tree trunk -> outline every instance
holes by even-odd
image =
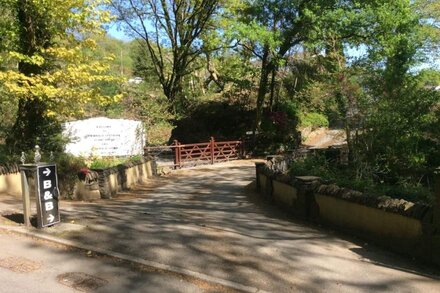
[[[11,154],[18,154],[22,151],[28,151],[34,149],[34,146],[38,144],[42,148],[43,152],[49,152],[50,151],[59,152],[63,151],[64,141],[61,136],[62,128],[56,117],[50,117],[46,116],[47,106],[45,102],[35,97],[34,99],[20,98],[16,120],[11,131],[6,139],[6,143]]]
[[[176,114],[177,112],[176,101],[175,103],[176,97],[176,93],[172,85],[168,84],[164,85],[162,85],[164,93],[168,101],[169,105],[169,112],[173,114]]]
[[[261,74],[257,98],[256,113],[254,124],[254,142],[255,140],[255,133],[259,130],[261,122],[263,112],[263,108],[265,99],[267,92],[268,82],[270,70],[269,67],[269,59],[270,55],[269,46],[265,45],[264,49],[261,67]]]
[[[218,75],[218,73],[211,59],[211,57],[209,53],[206,53],[207,65],[207,70],[209,74],[209,76],[206,80],[205,82],[205,86],[206,88],[208,87],[210,82],[212,81],[217,85],[221,92],[222,90],[223,92],[225,86],[223,81],[221,81]]]
[[[54,151],[59,151],[60,147],[52,143],[56,140],[60,141],[59,135],[61,131],[61,127],[55,118],[49,118],[46,116],[47,106],[42,97],[30,96],[26,96],[19,99],[18,111],[14,125],[11,132],[6,139],[9,151],[17,154],[21,151],[28,151],[34,148],[35,144],[40,144],[43,149],[50,149]],[[20,27],[19,33],[20,53],[30,57],[37,52],[39,47],[47,48],[51,42],[48,28],[39,23],[40,18],[45,16],[40,16],[32,1],[20,0],[17,4],[17,17]],[[24,62],[20,62],[18,66],[19,72],[27,76],[37,75],[42,73],[45,70],[41,66]]]
[[[269,104],[271,112],[273,109],[275,93],[276,79],[277,72],[277,68],[276,66],[272,66],[271,76],[270,91],[270,102]]]

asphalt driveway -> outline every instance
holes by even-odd
[[[357,240],[341,236],[337,233],[295,221],[279,210],[259,200],[255,194],[253,184],[255,169],[253,161],[236,161],[214,166],[205,166],[173,173],[120,195],[119,199],[98,201],[91,203],[63,202],[61,206],[63,221],[76,226],[80,229],[48,231],[59,237],[165,264],[183,268],[271,292],[370,292],[374,291],[403,292],[440,292],[440,279],[437,271],[418,266],[411,261]]]

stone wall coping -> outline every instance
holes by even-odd
[[[256,163],[257,170],[271,179],[283,183],[288,184],[296,188],[300,187],[309,186],[317,194],[324,196],[329,196],[374,208],[421,220],[425,223],[432,223],[434,206],[419,202],[415,203],[401,199],[397,199],[386,196],[376,196],[345,188],[340,187],[334,184],[323,184],[321,178],[316,176],[294,176],[287,174],[277,173],[272,170],[267,165],[263,166],[260,164]]]
[[[409,217],[421,220],[427,223],[432,222],[433,207],[424,203],[416,203],[401,199],[392,198],[388,196],[376,196],[345,188],[340,187],[334,184],[327,185],[323,184],[314,189],[316,193],[325,196],[330,196],[363,205],[399,214],[403,216]]]
[[[20,172],[18,164],[12,163],[13,164],[8,164],[0,165],[0,175],[5,175],[13,173],[17,173]]]
[[[144,157],[139,160],[133,161],[118,165],[114,167],[107,168],[103,168],[89,169],[93,172],[96,172],[101,173],[107,171],[110,173],[114,173],[118,172],[121,168],[128,168],[143,164],[149,161],[153,161],[154,160],[150,157]],[[13,173],[18,173],[20,172],[19,167],[19,165],[15,163],[11,163],[13,164],[8,164],[0,165],[0,175],[7,175]]]
[[[296,179],[300,181],[306,182],[310,182],[319,181],[321,180],[321,178],[316,176],[295,176]]]

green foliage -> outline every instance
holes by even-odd
[[[439,165],[439,95],[430,88],[437,83],[436,71],[429,70],[422,71],[416,79],[410,70],[423,56],[427,47],[434,45],[432,34],[428,35],[425,28],[438,22],[438,13],[429,13],[420,5],[422,1],[411,2],[402,0],[391,3],[387,1],[340,2],[337,6],[323,14],[321,18],[312,18],[317,25],[307,32],[309,38],[306,42],[306,50],[316,54],[302,54],[308,61],[291,61],[291,72],[284,80],[286,89],[293,88],[291,98],[297,98],[303,113],[317,112],[326,114],[330,123],[345,128],[349,152],[349,169],[356,174],[355,178],[346,173],[347,182],[353,182],[357,179],[373,178],[378,182],[388,185],[429,186],[431,170]],[[355,48],[364,47],[366,53],[354,60],[347,60],[347,45]],[[427,13],[432,17],[428,22],[425,18]],[[340,174],[345,174],[345,170],[336,170]],[[427,7],[432,7],[433,3],[425,3]],[[430,34],[435,29],[431,27]]]
[[[376,189],[379,193],[384,194],[393,198],[403,199],[414,202],[422,202],[430,204],[434,204],[435,200],[434,194],[427,188],[420,185],[407,184],[391,185],[382,184],[378,186],[377,185]]]
[[[144,82],[138,85],[133,84],[124,86],[125,94],[121,104],[117,105],[118,107],[122,106],[122,115],[129,118],[137,119],[143,121],[147,134],[147,139],[149,144],[163,144],[168,141],[172,127],[171,120],[175,117],[170,112],[170,102],[161,92],[151,88],[152,83]]]
[[[272,111],[265,111],[262,119],[260,133],[258,134],[254,152],[257,154],[278,153],[295,149],[300,142],[299,132],[297,131],[298,119],[298,107],[296,103],[287,100],[275,104]]]
[[[282,79],[283,89],[283,95],[291,99],[295,98],[302,105],[306,107],[312,107],[316,109],[320,101],[321,103],[321,97],[311,93],[311,99],[316,97],[317,101],[310,101],[304,100],[305,96],[300,94],[303,91],[312,83],[322,78],[322,72],[320,72],[320,67],[323,61],[318,58],[312,57],[311,53],[306,51],[304,52],[295,54],[292,59],[286,64],[288,71],[286,75]]]
[[[303,127],[310,127],[314,129],[316,128],[323,127],[327,127],[329,126],[329,122],[326,116],[320,113],[312,112],[310,113],[302,113],[300,116],[300,126]]]
[[[256,89],[255,85],[258,79],[258,70],[246,57],[239,54],[226,54],[216,59],[216,67],[218,70],[220,76],[223,80],[225,84],[222,93],[222,95],[229,104],[238,104],[249,108],[254,107],[255,89]]]
[[[259,0],[255,1],[243,1],[238,5],[234,6],[231,10],[237,21],[230,21],[230,29],[234,30],[244,49],[250,53],[252,57],[260,61],[260,72],[256,105],[256,115],[253,129],[258,131],[264,122],[263,119],[264,106],[267,94],[270,93],[269,107],[274,106],[276,91],[276,77],[280,68],[286,63],[287,55],[292,52],[295,46],[299,45],[309,38],[308,33],[313,30],[318,19],[329,9],[333,8],[337,1],[308,1],[304,2],[292,1],[276,1]]]
[[[110,158],[104,157],[106,158],[97,158],[92,161],[89,167],[92,169],[104,169],[117,166],[126,162],[125,159],[121,158]]]
[[[55,162],[57,165],[58,178],[59,182],[59,187],[61,195],[66,198],[73,198],[74,194],[75,185],[78,181],[78,173],[80,169],[85,167],[86,164],[83,158],[73,156],[69,154],[61,153],[55,154]]]
[[[211,135],[219,139],[239,139],[249,130],[260,130],[254,141],[256,152],[277,152],[296,147],[298,140],[296,127],[336,127],[345,129],[349,153],[349,169],[331,168],[325,161],[302,166],[305,173],[309,167],[321,175],[367,190],[375,183],[409,187],[428,183],[433,168],[440,165],[440,118],[439,93],[430,89],[440,84],[440,76],[437,70],[427,69],[416,73],[419,61],[436,60],[440,38],[440,11],[438,1],[415,0],[375,1],[287,1],[260,0],[230,1],[207,0],[199,1],[112,1],[112,8],[137,39],[126,43],[101,35],[101,24],[110,19],[105,9],[93,9],[108,1],[62,0],[0,0],[0,136],[0,145],[8,141],[8,154],[2,149],[3,160],[17,161],[21,151],[31,150],[37,142],[45,155],[51,151],[61,152],[64,142],[59,121],[76,116],[93,116],[100,115],[138,119],[144,122],[150,144],[165,144],[175,123],[173,137],[185,142],[207,141]],[[133,76],[144,78],[141,84],[121,84],[121,79]],[[358,56],[350,56],[351,49],[359,49],[364,52]],[[97,166],[105,166],[108,162],[96,161]]]
[[[10,155],[18,155],[23,151],[33,150],[36,144],[41,147],[42,152],[62,152],[67,141],[67,140],[62,134],[62,127],[60,122],[55,118],[46,116],[42,113],[45,109],[44,104],[42,104],[37,101],[32,101],[28,103],[28,107],[33,107],[33,111],[36,115],[30,115],[29,119],[22,117],[30,112],[19,112],[17,115],[18,117],[7,136],[6,139],[7,148]]]
[[[413,182],[419,182],[426,179],[425,175],[431,173],[432,169],[440,165],[440,115],[440,93],[420,86],[419,79],[409,78],[405,82],[405,86],[399,90],[399,97],[391,99],[382,99],[378,101],[373,100],[366,122],[366,130],[359,138],[359,149],[364,158],[383,174],[384,180],[392,184],[397,182],[404,178]],[[367,145],[369,149],[364,149],[361,145]]]
[[[0,98],[1,96],[0,103],[0,144],[4,143],[4,141],[11,129],[15,121],[18,104],[16,99],[15,99],[3,89],[3,88],[0,84]]]
[[[303,159],[296,160],[292,165],[290,169],[290,173],[295,176],[316,176],[320,177],[327,183],[331,183],[343,187],[366,193],[375,196],[380,196],[385,195],[393,198],[404,199],[415,202],[424,202],[429,204],[433,204],[434,198],[433,193],[428,189],[418,184],[410,184],[406,182],[402,182],[392,185],[380,181],[376,181],[370,176],[360,177],[356,175],[360,173],[354,168],[345,166],[341,166],[336,163],[329,160],[323,155],[312,155]]]
[[[6,21],[0,21],[0,28],[2,45],[0,45],[0,93],[7,92],[0,108],[2,110],[4,102],[8,101],[11,106],[9,113],[5,118],[14,121],[13,126],[5,125],[9,129],[6,141],[10,154],[30,149],[39,143],[43,150],[62,151],[63,145],[60,120],[83,114],[84,106],[91,103],[100,105],[116,101],[119,96],[105,96],[96,85],[100,82],[117,81],[106,73],[108,68],[106,64],[107,58],[98,61],[92,58],[96,44],[91,36],[102,33],[102,23],[110,20],[108,12],[99,8],[101,1],[74,0],[64,1],[59,0],[45,1],[41,0],[29,1],[21,0],[13,1],[3,0],[0,4],[2,15],[6,15]]]
[[[170,105],[169,101],[163,96],[160,91],[156,91],[150,87],[151,85],[147,83],[142,83],[138,85],[134,84],[124,86],[125,96],[122,103],[127,114],[132,116],[145,122],[147,126],[153,125],[160,122],[167,121],[173,118],[173,115],[168,112]]]
[[[95,35],[94,39],[97,45],[95,50],[88,52],[95,57],[93,58],[98,60],[109,59],[110,65],[109,71],[111,72],[111,75],[118,76],[128,77],[132,76],[133,61],[132,54],[134,43],[135,41],[130,42],[126,42],[119,40],[115,39],[108,35]]]
[[[431,87],[435,87],[440,85],[440,71],[432,69],[424,69],[418,73],[418,77],[422,86]]]
[[[0,15],[2,16],[0,19],[0,60],[1,62],[4,56],[4,51],[10,50],[17,47],[16,39],[18,32],[18,27],[15,21],[14,21],[16,17],[15,0],[0,0]]]
[[[6,146],[4,144],[0,144],[0,165],[8,163],[10,161],[9,158],[8,152],[6,150]]]
[[[174,127],[171,123],[167,122],[163,121],[165,122],[160,122],[149,127],[147,129],[147,134],[148,144],[154,146],[156,146],[167,145],[169,141]]]
[[[161,89],[170,103],[170,112],[176,114],[184,112],[187,101],[185,96],[183,83],[186,76],[195,70],[194,63],[204,50],[204,44],[202,36],[209,36],[209,32],[216,32],[216,17],[220,9],[220,1],[216,0],[185,1],[181,0],[171,1],[128,1],[116,0],[111,2],[111,7],[123,26],[139,39],[145,54],[149,56],[155,74],[161,85]]]
[[[318,155],[314,156],[309,156],[303,159],[297,160],[291,165],[290,173],[296,176],[305,176],[309,175],[322,177],[321,178],[326,181],[330,181],[335,179],[336,175],[331,168],[330,162],[322,155]]]
[[[132,66],[133,76],[139,77],[143,78],[144,82],[148,83],[150,88],[154,88],[159,89],[161,86],[156,73],[155,68],[151,60],[151,57],[147,49],[143,45],[142,40],[134,40],[131,44],[130,56],[132,60]]]
[[[230,104],[222,102],[216,102],[210,101],[199,105],[186,117],[176,121],[176,127],[172,133],[172,139],[176,139],[183,143],[192,143],[208,141],[212,135],[217,140],[234,140],[239,139],[248,131],[252,129],[253,112],[246,109],[238,105]]]
[[[298,118],[299,112],[299,104],[290,100],[283,100],[274,105],[274,109],[285,113],[288,119],[290,119],[290,123],[289,123],[288,127],[297,126],[296,123]]]
[[[91,162],[89,166],[90,169],[104,169],[114,167],[130,162],[139,161],[141,158],[141,156],[133,156],[129,157],[100,157],[94,158]]]

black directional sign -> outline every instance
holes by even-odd
[[[59,193],[58,184],[56,165],[52,164],[53,165],[42,165],[37,167],[37,183],[38,187],[37,206],[37,210],[39,221],[39,226],[44,227],[50,226],[60,222],[60,216],[58,206]]]

